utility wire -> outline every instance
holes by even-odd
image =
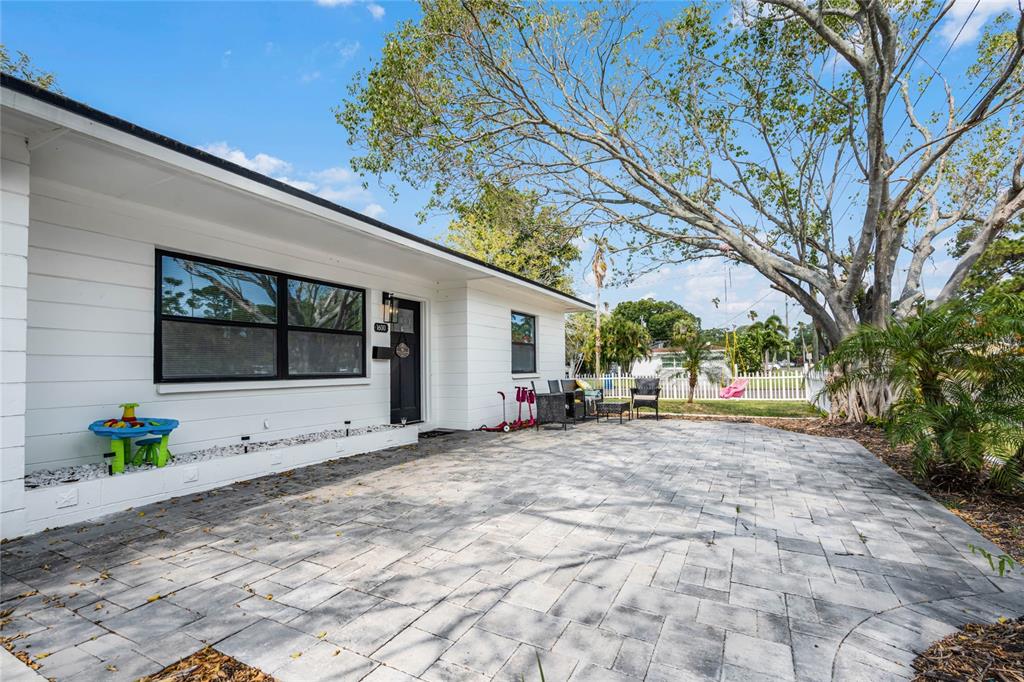
[[[980,5],[981,0],[977,0],[953,39],[949,44],[936,66],[932,68],[932,72],[921,91],[913,103],[910,109],[916,109],[917,105],[923,97],[935,76],[939,73],[939,69],[957,41],[960,37],[973,15]],[[910,112],[908,111],[900,125],[894,134],[894,137],[899,135],[903,128],[909,120]],[[910,67],[906,71],[910,73]]]

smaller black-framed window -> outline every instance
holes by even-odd
[[[156,250],[154,381],[165,383],[366,377],[366,291],[357,288],[194,256]]]
[[[528,314],[512,311],[511,316],[511,336],[512,346],[511,361],[513,374],[530,374],[536,372],[536,317]]]

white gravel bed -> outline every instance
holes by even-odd
[[[348,429],[331,429],[268,441],[256,441],[211,447],[181,454],[174,453],[173,442],[169,446],[173,457],[166,466],[177,466],[247,453],[306,444],[332,439],[338,439],[404,427],[399,424],[382,424]],[[26,489],[33,489],[108,477],[108,465],[104,462],[97,462],[53,469],[34,471],[25,475],[24,484]],[[147,463],[137,467],[126,464],[125,473],[148,470],[156,467]]]

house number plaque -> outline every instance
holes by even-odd
[[[389,327],[387,323],[379,322],[374,324],[374,332],[389,332]]]

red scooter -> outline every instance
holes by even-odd
[[[512,429],[511,424],[506,420],[505,399],[505,393],[501,391],[497,391],[498,395],[500,396],[503,414],[503,419],[501,423],[495,426],[491,427],[484,425],[481,426],[479,430],[490,432],[502,432],[507,433]]]
[[[526,428],[531,428],[537,424],[531,407],[536,401],[535,393],[532,389],[520,386],[516,390],[516,401],[519,405],[518,418],[514,421],[508,423],[505,408],[505,393],[500,391],[497,392],[501,399],[503,418],[502,422],[495,426],[489,427],[485,425],[480,427],[482,431],[507,433],[511,431]],[[528,419],[523,420],[522,407],[524,403],[528,406]]]
[[[511,430],[517,430],[526,428],[530,428],[536,425],[536,421],[533,414],[532,407],[536,400],[535,395],[532,389],[525,387],[516,387],[516,400],[519,405],[519,412],[517,420],[510,425]],[[525,402],[528,406],[529,418],[524,421],[522,417],[522,407]]]

